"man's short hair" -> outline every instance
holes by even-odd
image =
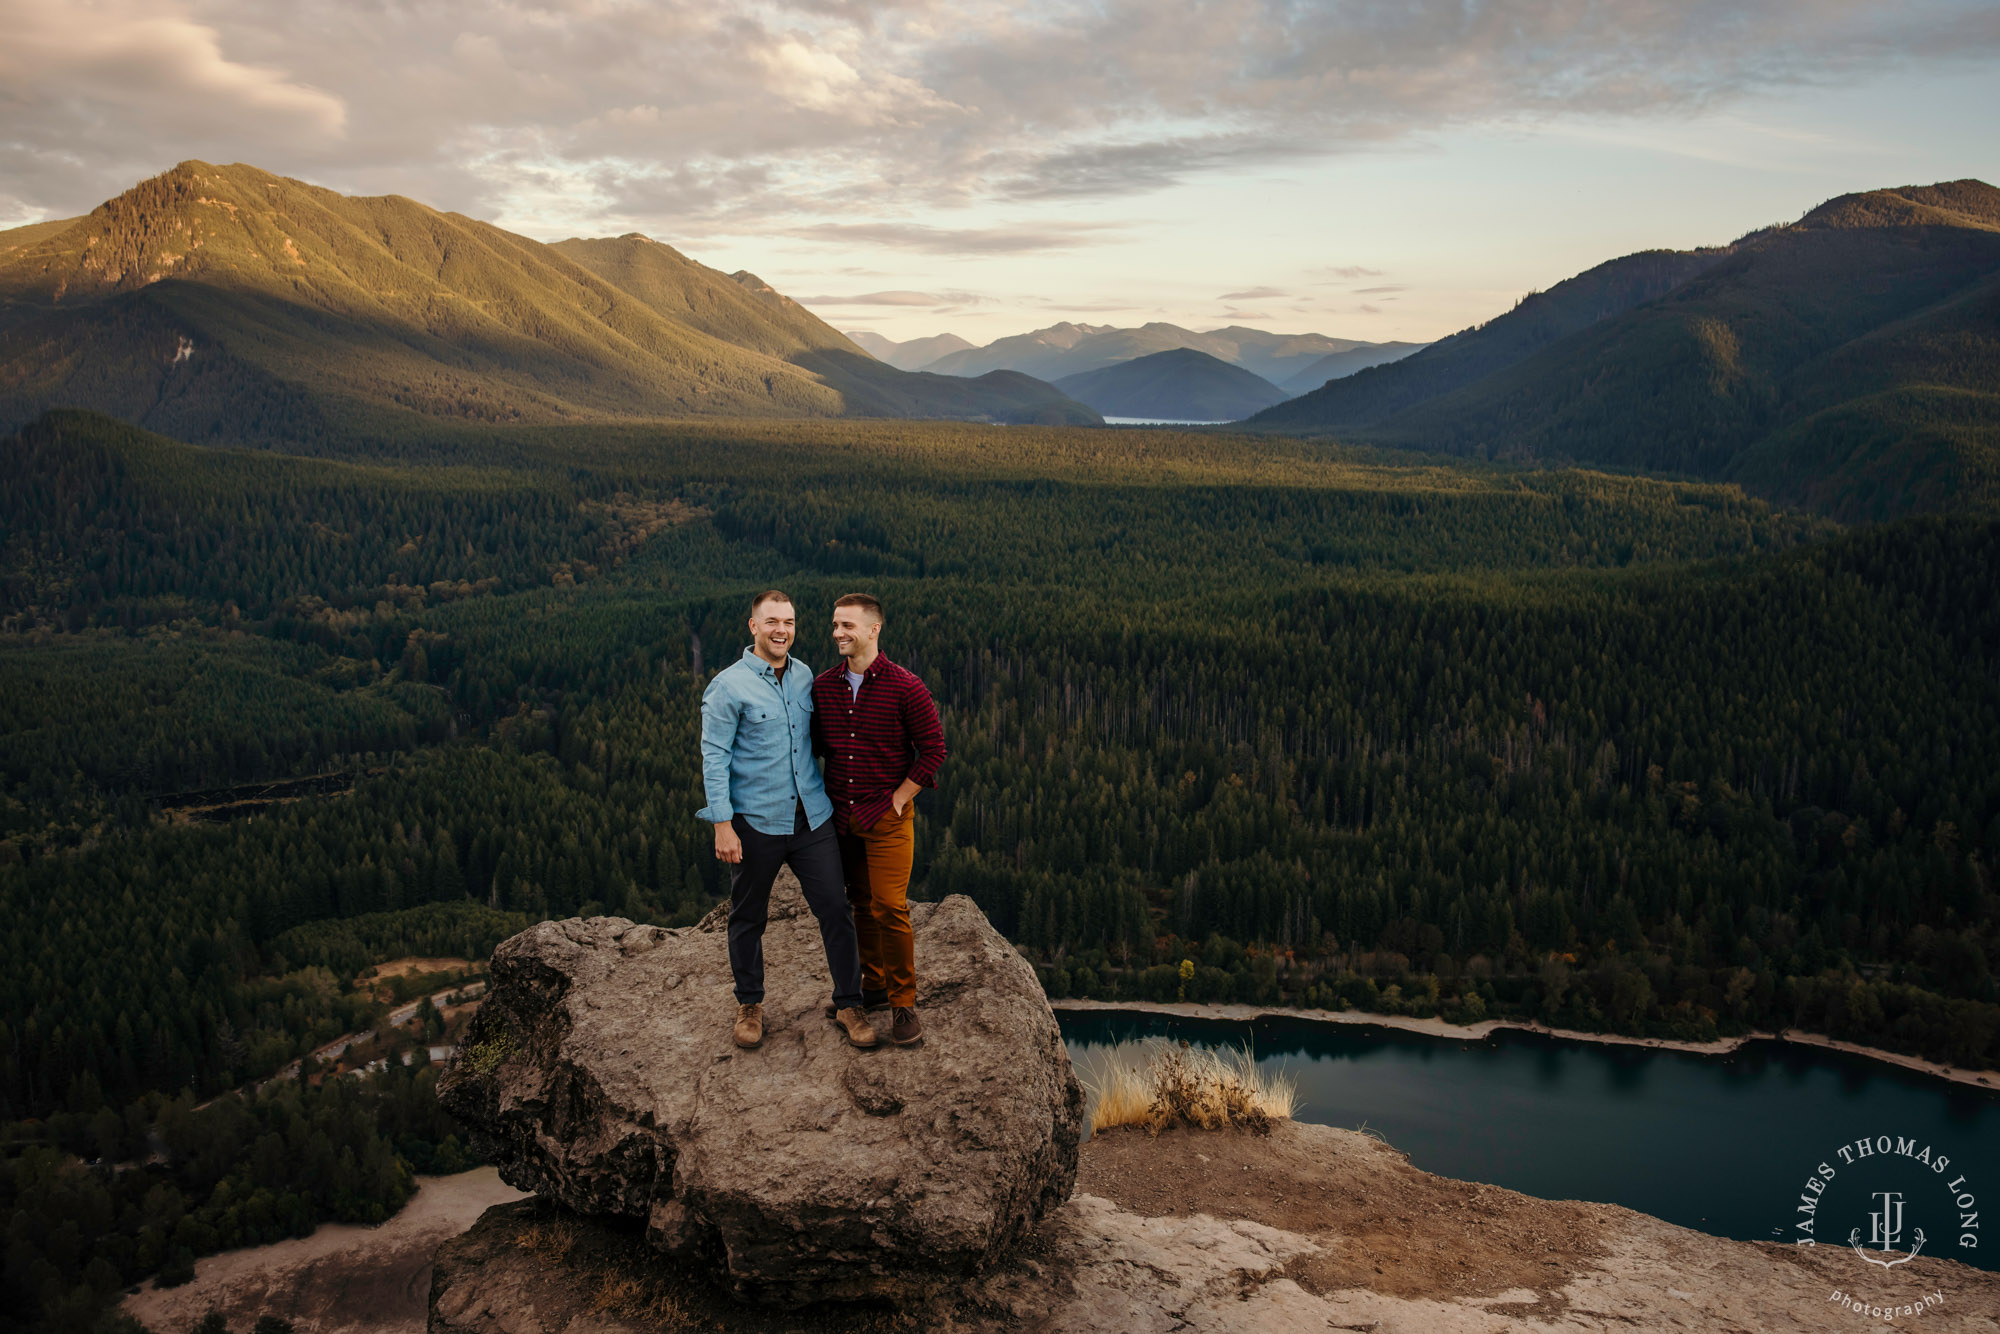
[[[773,588],[762,591],[754,597],[750,606],[750,614],[753,618],[765,602],[772,601],[782,601],[790,604],[793,600],[782,590]]]
[[[834,604],[835,610],[844,607],[859,607],[879,622],[886,619],[880,601],[871,595],[860,593],[851,593],[838,598]]]

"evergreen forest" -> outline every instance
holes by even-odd
[[[0,442],[0,1078],[0,1302],[37,1330],[114,1328],[106,1303],[141,1276],[184,1277],[199,1254],[393,1212],[418,1174],[470,1164],[417,1035],[376,1075],[323,1078],[308,1057],[329,1039],[380,1023],[388,1002],[354,980],[373,963],[409,956],[476,959],[535,919],[598,912],[685,926],[724,892],[699,794],[697,701],[708,677],[744,651],[749,594],[782,586],[800,609],[800,659],[824,667],[832,599],[862,589],[885,602],[884,652],[921,675],[941,706],[951,758],[919,806],[919,896],[970,895],[1034,963],[1052,997],[1228,1000],[1697,1039],[1796,1028],[1968,1068],[2000,1068],[2000,517],[1980,508],[1848,527],[1717,484],[1434,456],[1278,436],[844,420],[453,428],[295,455],[185,444],[84,412],[52,412]]]

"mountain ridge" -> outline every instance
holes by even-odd
[[[1284,399],[1285,391],[1253,373],[1196,349],[1179,347],[1070,376],[1056,382],[1059,389],[1105,415],[1191,421],[1220,422],[1238,420]]]
[[[1451,335],[1393,363],[1363,369],[1260,414],[1255,425],[1339,427],[1369,423],[1510,366],[1557,341],[1610,316],[1671,291],[1689,277],[1727,256],[1725,251],[1645,251],[1601,263],[1543,292],[1530,293],[1503,315]]]
[[[1318,334],[1278,334],[1234,324],[1201,333],[1159,320],[1133,328],[1064,322],[955,352],[922,368],[942,374],[965,374],[1003,367],[1051,380],[1095,370],[1119,362],[1178,348],[1193,348],[1278,385],[1326,357],[1382,345]]]
[[[658,243],[630,238],[551,246],[398,196],[352,197],[250,167],[189,161],[131,188],[65,228],[48,227],[0,256],[0,423],[16,424],[53,405],[84,406],[189,439],[260,443],[409,428],[424,421],[491,422],[633,421],[672,416],[934,415],[1090,422],[1096,415],[1051,390],[925,382],[878,364],[788,298],[759,293]],[[582,263],[644,273],[656,290],[631,293]],[[675,281],[685,286],[679,311],[668,293]]]
[[[875,332],[862,330],[845,330],[845,334],[852,341],[877,359],[907,371],[917,371],[951,353],[971,348],[975,344],[950,332],[898,342]]]
[[[1478,457],[1633,469],[1738,482],[1771,499],[1858,521],[1907,511],[2000,505],[2000,190],[1974,179],[1842,195],[1806,212],[1796,223],[1759,230],[1718,251],[1629,256],[1598,266],[1542,295],[1546,299],[1660,258],[1650,281],[1604,287],[1607,296],[1642,297],[1598,316],[1571,301],[1571,327],[1543,341],[1522,333],[1536,299],[1395,365],[1367,371],[1259,414],[1252,427],[1339,432],[1346,439]],[[1684,281],[1664,286],[1673,264],[1703,261]]]
[[[1328,353],[1277,386],[1291,396],[1311,392],[1329,381],[1346,377],[1372,367],[1398,361],[1421,351],[1431,344],[1392,341],[1387,343],[1363,345],[1344,352]]]

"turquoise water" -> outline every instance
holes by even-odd
[[[1727,1058],[1569,1041],[1503,1028],[1480,1042],[1434,1038],[1383,1028],[1270,1019],[1247,1023],[1193,1021],[1164,1016],[1058,1012],[1073,1057],[1117,1041],[1164,1036],[1210,1046],[1251,1046],[1261,1067],[1291,1075],[1301,1096],[1300,1120],[1377,1132],[1421,1169],[1450,1177],[1493,1183],[1539,1197],[1615,1202],[1716,1236],[1799,1241],[1798,1222],[1811,1218],[1819,1241],[1844,1244],[1855,1227],[1868,1239],[1877,1190],[1901,1193],[1909,1230],[1925,1228],[1926,1252],[2000,1269],[2000,1232],[1988,1239],[1978,1219],[1963,1229],[1965,1213],[2000,1212],[2000,1092],[1957,1085],[1845,1054],[1777,1042],[1756,1042]],[[1822,1161],[1836,1170],[1807,1216],[1798,1209],[1805,1185]],[[1944,1174],[1897,1151],[1903,1141],[1953,1160]],[[1860,1155],[1853,1141],[1891,1136],[1890,1152]]]

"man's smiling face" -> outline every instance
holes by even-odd
[[[882,623],[861,607],[851,605],[835,607],[832,620],[832,636],[838,652],[846,659],[856,656],[857,651],[865,653],[873,649],[879,637]]]
[[[796,628],[796,612],[791,602],[768,598],[757,607],[749,623],[756,651],[761,658],[775,665],[785,662],[794,639]]]

